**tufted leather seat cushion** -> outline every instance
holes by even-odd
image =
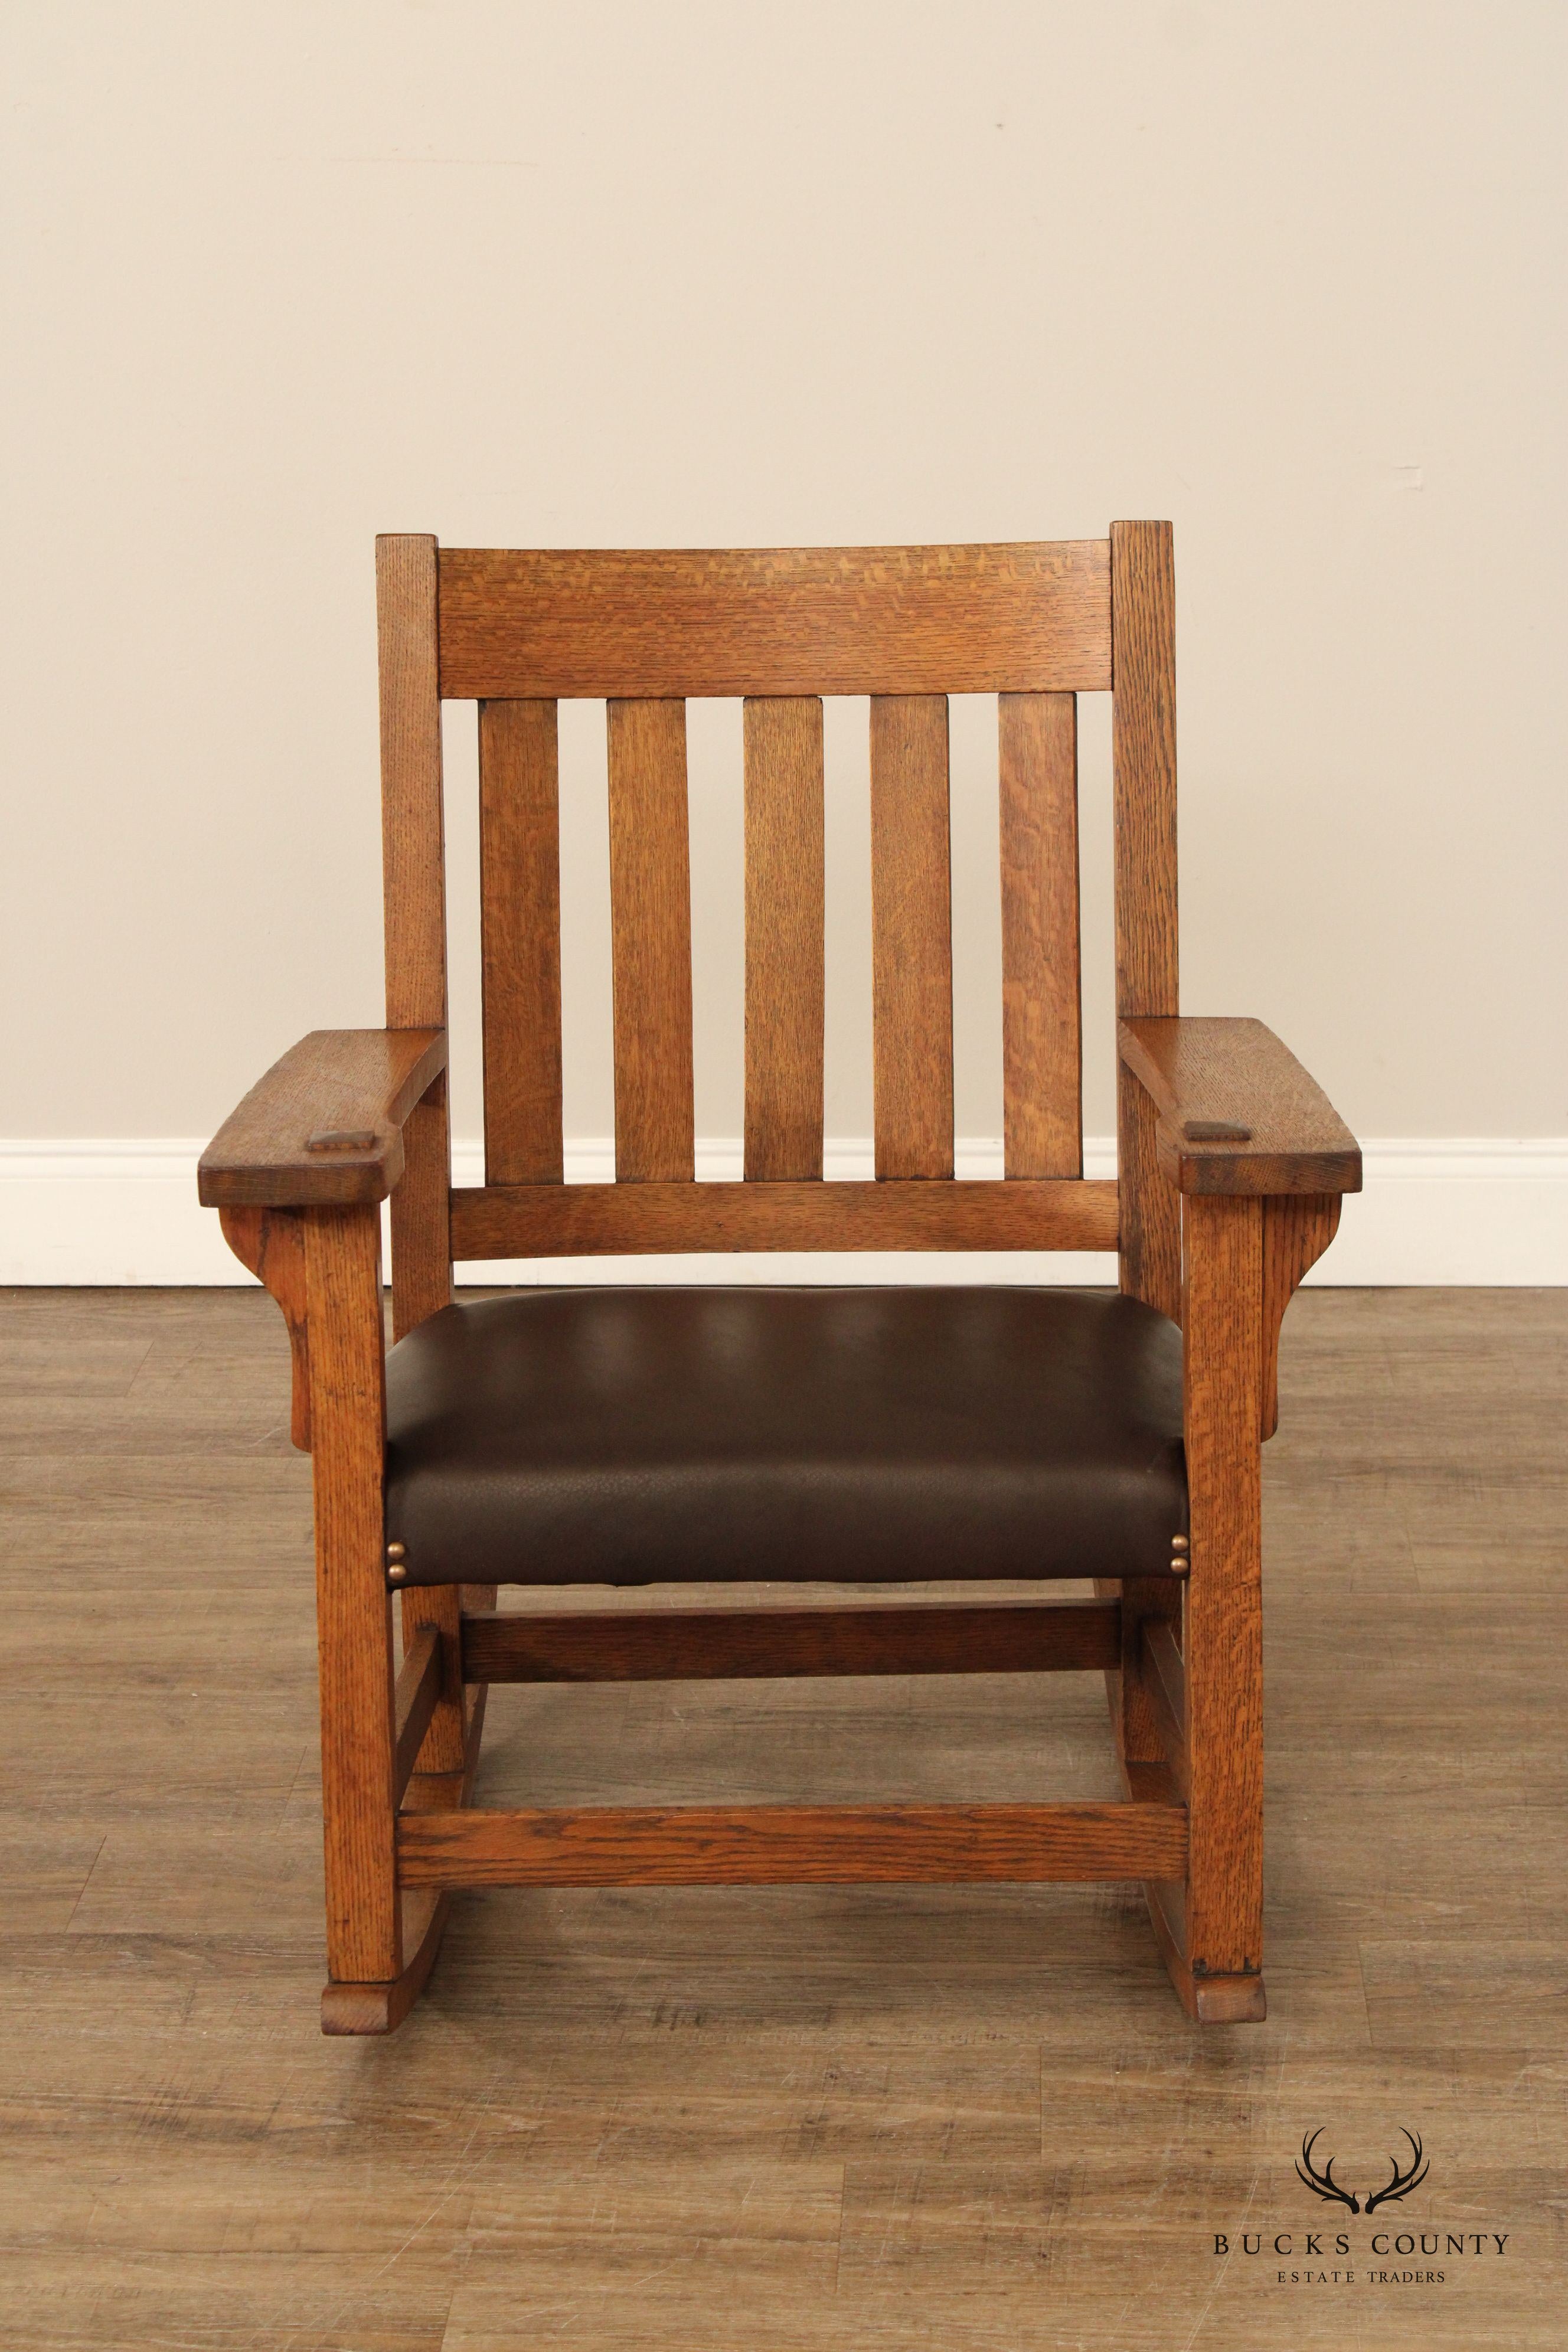
[[[1180,1333],[1165,1318],[1131,1298],[1016,1288],[800,1288],[592,1289],[527,1293],[445,1308],[395,1345],[388,1360],[387,1535],[406,1546],[408,1581],[542,1584],[738,1580],[899,1580],[1168,1573],[1172,1534],[1186,1528]]]

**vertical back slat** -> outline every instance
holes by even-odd
[[[1178,971],[1173,569],[1171,526],[1163,522],[1121,522],[1111,527],[1114,865],[1117,1006],[1119,1018],[1178,1013]],[[1152,1113],[1131,1071],[1119,1067],[1118,1140],[1121,1288],[1174,1318],[1180,1316],[1181,1223],[1178,1197],[1162,1175],[1154,1150]]]
[[[823,716],[820,698],[751,698],[744,704],[745,909],[745,1061],[744,1177],[755,1181],[819,1180],[823,1171],[825,993],[825,850]]]
[[[609,823],[614,980],[616,1169],[617,1181],[689,1181],[695,1177],[689,882],[685,704],[679,700],[616,699],[608,703]]]
[[[1004,1065],[1005,1175],[1033,1179],[1075,1178],[1082,1173],[1079,874],[1077,801],[1077,709],[1073,694],[1028,694],[999,696]]]
[[[879,1179],[951,1178],[953,1171],[953,1129],[948,713],[946,696],[873,696],[870,735],[872,874],[875,1171]]]
[[[378,537],[376,556],[383,807],[386,1023],[389,1028],[447,1026],[444,832],[437,625],[437,545],[430,535]],[[392,1197],[391,1214],[395,1328],[400,1337],[448,1302],[450,1296],[450,1163],[447,1085],[443,1076],[413,1114],[405,1131],[405,1175]]]
[[[563,1124],[557,707],[553,701],[484,701],[479,710],[486,1181],[500,1185],[558,1181],[563,1178]]]

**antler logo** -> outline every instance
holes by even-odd
[[[1412,2162],[1407,2171],[1402,2172],[1398,2160],[1391,2157],[1392,2179],[1386,2187],[1364,2199],[1364,2211],[1370,2215],[1380,2204],[1402,2199],[1425,2179],[1427,2168],[1419,2137],[1405,2130],[1403,2134],[1412,2148]]]
[[[1299,2178],[1320,2197],[1329,2201],[1337,2201],[1346,2206],[1353,2215],[1361,2211],[1360,2202],[1356,2195],[1342,2189],[1332,2181],[1331,2171],[1332,2158],[1329,2159],[1321,2175],[1312,2166],[1311,2150],[1321,2132],[1321,2127],[1304,2138],[1301,2154],[1296,2167]]]
[[[1304,2138],[1300,2158],[1296,2164],[1297,2176],[1321,2199],[1343,2204],[1353,2214],[1363,2211],[1369,2215],[1384,2203],[1401,2200],[1425,2180],[1428,2168],[1419,2137],[1405,2129],[1403,2133],[1413,2152],[1409,2168],[1403,2170],[1398,2159],[1391,2158],[1392,2176],[1388,2185],[1365,2196],[1364,2203],[1352,2192],[1342,2188],[1332,2180],[1332,2158],[1328,2160],[1320,2173],[1312,2162],[1312,2151],[1322,2127]]]

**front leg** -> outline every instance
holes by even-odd
[[[1263,1739],[1262,1723],[1260,1412],[1263,1355],[1263,1202],[1256,1197],[1188,1196],[1184,1204],[1184,1419],[1191,1525],[1191,1567],[1185,1588],[1184,1654],[1190,1854],[1181,1906],[1163,1901],[1167,1965],[1189,2013],[1201,2020],[1258,2020],[1266,2013],[1262,1979]]]
[[[371,1205],[307,1212],[305,1239],[310,1346],[329,1986],[379,1987],[396,1981],[403,1970],[402,1926],[395,1865],[395,1715],[391,1604],[387,1587],[383,1500],[385,1437],[384,1358],[378,1208]]]

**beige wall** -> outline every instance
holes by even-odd
[[[15,1135],[198,1135],[301,1029],[379,1018],[371,537],[390,527],[473,543],[774,543],[1093,535],[1118,514],[1174,518],[1181,620],[1184,1003],[1271,1020],[1372,1136],[1563,1133],[1563,7],[1378,0],[1212,5],[521,5],[520,0],[10,2],[0,27],[7,89],[9,609],[0,641],[9,773],[5,933],[12,1052],[3,1122]],[[718,705],[693,721],[701,1130],[738,1131],[736,712]],[[993,721],[967,704],[954,713],[962,1131],[997,1131]],[[866,1129],[864,713],[847,707],[833,728],[833,1131]],[[1111,1124],[1104,1060],[1105,725],[1084,713],[1093,1132]],[[568,944],[572,1130],[607,1129],[605,960],[584,930]],[[584,906],[604,900],[602,754],[583,710],[568,722],[566,866]],[[471,714],[454,714],[455,912],[469,902]],[[465,1051],[457,1125],[474,1132],[471,951],[454,964]]]

